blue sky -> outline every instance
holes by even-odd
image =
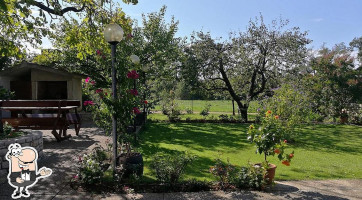
[[[274,19],[281,17],[290,21],[289,27],[298,26],[303,31],[308,31],[308,38],[314,40],[309,47],[317,49],[325,42],[328,47],[332,47],[335,43],[345,42],[347,45],[353,38],[362,36],[362,0],[261,0],[139,0],[138,5],[132,5],[120,4],[126,14],[141,21],[141,13],[157,12],[163,5],[167,5],[167,22],[172,15],[179,21],[179,27],[178,36],[189,36],[194,31],[210,31],[213,36],[227,38],[230,31],[245,31],[250,19],[259,16],[259,12],[263,15],[265,23],[268,24]]]

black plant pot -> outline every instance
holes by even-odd
[[[135,125],[137,126],[141,126],[143,124],[145,117],[145,113],[142,112],[142,113],[137,114],[135,118]]]
[[[127,178],[131,176],[129,175],[135,174],[138,176],[142,176],[143,174],[143,168],[144,166],[142,154],[140,153],[134,152],[136,153],[131,153],[128,155],[124,153],[118,156],[117,162],[118,161],[117,165],[118,165],[122,164],[124,167],[124,172],[123,177]]]

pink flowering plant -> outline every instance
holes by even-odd
[[[83,85],[83,92],[87,98],[83,102],[83,106],[85,110],[91,112],[96,125],[104,129],[106,133],[111,134],[111,129],[112,127],[111,120],[112,113],[116,113],[117,117],[117,121],[118,127],[117,128],[119,133],[124,133],[128,125],[132,123],[132,119],[136,114],[140,113],[139,108],[142,102],[139,96],[139,91],[133,87],[133,82],[138,79],[138,73],[134,70],[126,70],[118,71],[118,74],[124,76],[118,78],[117,97],[116,101],[113,100],[110,82],[103,82],[99,80],[95,80],[91,77],[85,78]]]
[[[294,157],[294,151],[288,154],[285,150],[288,145],[288,141],[285,139],[288,131],[285,127],[281,120],[280,120],[278,115],[273,115],[272,111],[268,110],[265,114],[265,116],[262,121],[259,127],[257,129],[253,124],[248,127],[247,133],[248,137],[247,138],[250,142],[254,143],[256,147],[256,153],[264,154],[264,159],[267,163],[267,156],[273,156],[277,155],[279,160],[281,160],[283,165],[289,166],[292,158]]]

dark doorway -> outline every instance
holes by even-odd
[[[63,99],[67,99],[67,81],[39,81],[38,84],[38,100],[46,100]]]
[[[11,81],[10,84],[10,91],[14,91],[15,93],[15,98],[13,99],[22,100],[31,100],[32,98],[32,89],[31,82],[29,81]]]

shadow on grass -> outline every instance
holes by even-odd
[[[243,124],[225,124],[221,125],[217,124],[203,123],[198,124],[179,123],[172,124],[166,123],[151,123],[147,129],[142,135],[141,137],[144,143],[143,147],[147,148],[148,143],[157,144],[163,143],[173,145],[180,145],[200,151],[202,151],[206,149],[213,150],[224,147],[237,149],[241,149],[247,144],[246,135],[245,133],[247,125]]]
[[[360,145],[362,142],[362,127],[358,126],[334,125],[315,125],[313,126],[306,126],[298,130],[302,133],[297,138],[295,146],[310,150],[319,151],[331,152],[332,153],[344,152],[352,154],[362,154],[362,146]]]

